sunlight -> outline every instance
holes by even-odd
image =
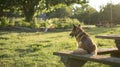
[[[116,4],[120,3],[120,0],[90,0],[89,5],[90,5],[96,9],[98,12],[100,10],[100,6],[104,6],[108,4],[107,3],[113,2],[111,3]]]

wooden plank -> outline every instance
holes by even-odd
[[[94,56],[88,55],[90,54],[83,55],[79,55],[71,54],[71,52],[55,52],[52,54],[57,55],[63,57],[65,57],[79,60],[84,60],[97,62],[105,64],[113,65],[118,66],[120,65],[120,58],[111,57],[107,56],[100,55]]]
[[[98,54],[107,54],[117,52],[119,50],[116,48],[101,48],[103,49],[99,49],[97,50]]]
[[[96,36],[94,37],[99,38],[110,39],[115,39],[120,40],[120,35],[112,34],[110,35],[102,35]]]

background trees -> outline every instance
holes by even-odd
[[[72,6],[68,6],[64,5],[60,8],[56,9],[53,11],[47,13],[47,17],[50,19],[51,18],[60,18],[71,17],[72,15]]]
[[[74,14],[73,17],[78,19],[80,21],[84,22],[86,24],[93,24],[91,23],[96,21],[97,20],[94,20],[98,18],[93,16],[97,16],[97,11],[92,7],[88,5],[84,6],[86,7],[79,7],[74,10]]]
[[[101,9],[100,13],[100,17],[101,21],[107,21],[117,23],[119,23],[120,21],[118,18],[120,18],[120,13],[119,15],[120,9],[120,4],[112,5],[114,4],[107,4],[106,6]],[[111,9],[112,6],[112,10]],[[112,11],[112,13],[110,12]],[[112,14],[112,18],[111,17]]]
[[[0,17],[4,16],[8,16],[8,13],[11,13],[9,12],[14,13],[15,9],[16,9],[18,8],[14,5],[16,5],[15,0],[1,0],[0,3]]]
[[[108,3],[106,6],[102,6],[101,10],[99,11],[101,12],[97,12],[95,9],[88,5],[84,8],[82,7],[76,8],[74,11],[74,13],[73,17],[78,19],[80,21],[84,22],[86,24],[97,24],[101,22],[105,22],[116,23],[114,24],[119,23],[120,23],[120,19],[119,21],[120,16],[119,11],[120,13],[120,4],[114,4],[116,5]]]
[[[42,14],[46,14],[48,19],[55,18],[65,18],[65,17],[78,19],[80,22],[84,22],[86,24],[98,24],[99,22],[108,21],[106,22],[120,23],[120,18],[119,20],[120,14],[119,15],[120,10],[120,6],[118,3],[117,5],[110,4],[107,5],[102,7],[100,11],[101,12],[97,12],[94,8],[87,4],[88,0],[1,0],[0,3],[0,19],[2,16],[9,17],[23,17],[25,21],[26,24],[26,20],[29,24],[31,22],[32,24],[34,17],[36,17],[38,15]],[[80,7],[73,8],[73,4],[77,4],[76,3],[82,6]],[[111,11],[111,5],[112,5],[112,14]],[[112,15],[112,22],[111,19],[111,13]],[[0,22],[1,25],[3,22]],[[4,19],[3,17],[2,19]],[[1,21],[1,18],[0,20]]]
[[[61,4],[64,4],[69,5],[74,3],[83,4],[87,2],[87,0],[1,0],[0,3],[0,8],[1,12],[0,16],[4,16],[4,14],[7,10],[8,12],[12,11],[11,7],[12,9],[13,7],[13,11],[18,10],[16,11],[21,11],[23,15],[24,16],[26,21],[30,22],[33,18],[35,15],[36,14],[47,12],[49,12],[56,9],[61,7],[60,3]]]

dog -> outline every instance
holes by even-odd
[[[73,53],[76,54],[86,54],[97,55],[97,47],[93,42],[89,35],[84,31],[80,25],[77,26],[73,24],[73,28],[71,33],[70,34],[71,37],[75,37],[77,42],[77,50],[74,50]]]

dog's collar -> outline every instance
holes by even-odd
[[[83,35],[84,33],[83,32],[78,34],[74,37],[78,38],[78,37]]]

